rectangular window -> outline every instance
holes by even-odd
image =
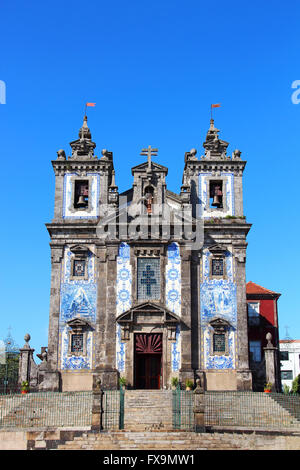
[[[147,299],[160,300],[160,258],[138,258],[137,267],[137,297],[139,300],[142,299],[149,300]]]
[[[83,352],[83,334],[72,334],[71,339],[71,352]]]
[[[83,277],[85,276],[86,260],[82,260],[74,259],[73,264],[73,276],[76,277]]]
[[[83,209],[88,207],[89,187],[89,182],[86,180],[79,180],[75,181],[74,202],[74,208],[77,209]]]
[[[216,259],[212,259],[212,276],[223,276],[224,272],[224,260],[221,258],[214,258]]]
[[[250,341],[249,344],[250,356],[250,360],[254,362],[260,362],[261,360],[261,342],[259,341]]]
[[[213,352],[224,352],[224,354],[226,349],[225,340],[225,334],[223,333],[213,334]]]
[[[253,326],[259,325],[260,321],[260,306],[259,302],[250,302],[247,304],[248,308],[248,321],[249,325],[255,325]]]
[[[289,359],[289,352],[287,351],[280,351],[280,360],[284,361],[288,361]]]
[[[293,375],[291,370],[287,370],[285,371],[281,371],[281,379],[284,380],[293,380]]]

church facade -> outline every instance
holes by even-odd
[[[121,194],[118,190],[112,152],[103,149],[100,159],[94,155],[95,145],[85,117],[77,140],[70,143],[71,155],[67,157],[63,150],[57,151],[57,159],[52,162],[55,175],[55,198],[54,217],[51,223],[46,224],[50,236],[51,258],[51,290],[47,368],[60,375],[60,390],[91,390],[96,377],[101,378],[103,388],[117,388],[119,377],[125,377],[129,387],[139,389],[161,389],[170,387],[172,377],[177,377],[182,384],[188,379],[201,378],[208,390],[252,390],[252,378],[249,366],[245,266],[246,258],[246,238],[251,226],[245,219],[243,212],[243,173],[246,163],[237,149],[231,156],[227,155],[228,143],[219,138],[219,132],[212,119],[204,144],[203,156],[198,157],[195,148],[184,154],[182,181],[178,195],[167,189],[167,168],[157,163],[157,150],[150,147],[141,150],[146,161],[132,168],[132,187]]]

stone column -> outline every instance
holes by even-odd
[[[191,313],[191,251],[187,249],[184,245],[180,245],[181,265],[181,317],[182,321],[181,326],[181,367],[179,373],[179,378],[181,382],[185,383],[186,379],[194,379],[194,372],[192,369],[192,356]]]
[[[195,432],[204,432],[206,431],[205,424],[205,404],[204,385],[199,378],[195,381],[197,385],[195,390],[194,391],[194,418]]]
[[[55,173],[55,194],[54,215],[54,220],[58,220],[62,218],[63,210],[63,195],[64,175],[60,173],[58,169]]]
[[[33,356],[34,349],[31,349],[29,344],[30,336],[29,334],[26,334],[24,338],[25,339],[25,343],[24,347],[20,349],[19,370],[19,382],[20,386],[23,381],[28,381],[28,382],[30,386],[30,369],[31,359]]]
[[[265,360],[266,370],[266,382],[272,383],[272,391],[277,392],[281,391],[279,374],[277,357],[278,353],[278,348],[274,347],[271,341],[272,337],[271,333],[267,333],[266,337],[267,341],[267,345],[264,349]]]
[[[245,270],[246,252],[246,243],[235,247],[234,256],[236,268],[237,311],[237,344],[238,348],[237,379],[237,390],[252,390],[252,374],[249,368],[248,337],[248,318],[247,313],[246,290]]]
[[[114,245],[109,245],[105,251],[99,247],[98,252],[99,257],[98,262],[99,271],[98,284],[98,308],[97,331],[97,336],[100,336],[97,340],[97,360],[96,371],[101,380],[103,389],[117,389],[118,385],[118,372],[116,368],[116,290],[117,268],[116,258],[118,254],[118,244]]]
[[[50,369],[55,370],[59,369],[58,356],[59,334],[59,325],[60,303],[61,268],[61,262],[63,258],[63,253],[64,247],[51,244],[51,278],[50,301],[49,327],[48,338],[48,365]]]
[[[93,374],[93,392],[92,415],[92,419],[91,430],[97,432],[101,431],[103,428],[102,420],[103,418],[103,399],[104,393],[101,387],[101,381],[98,374]]]

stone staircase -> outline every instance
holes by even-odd
[[[191,432],[153,431],[138,432],[136,431],[116,431],[108,433],[85,433],[80,437],[75,437],[73,441],[68,441],[58,446],[56,450],[153,450],[166,450],[170,451],[179,450],[198,450],[219,449],[219,448],[231,450],[241,448],[243,441],[242,436],[238,436],[236,442],[233,441],[231,436],[219,435],[217,440],[215,434],[196,434]]]
[[[300,446],[300,435],[291,436],[249,433],[236,433],[232,432],[226,433],[217,432],[211,433],[200,433],[173,431],[156,431],[138,432],[114,431],[116,432],[94,433],[89,432],[57,446],[54,450],[96,450],[109,451],[113,450],[130,451],[152,451],[147,454],[157,451],[165,451],[174,458],[174,451],[186,451],[187,457],[190,452],[200,450],[280,450],[299,450]]]
[[[126,390],[125,394],[124,411],[124,426],[125,430],[141,431],[160,430],[173,430],[172,419],[172,390]]]
[[[206,392],[205,422],[207,426],[220,426],[225,427],[229,426],[255,428],[276,429],[280,430],[286,428],[293,430],[300,430],[300,422],[291,412],[276,401],[271,394],[246,392],[238,393],[214,393]]]

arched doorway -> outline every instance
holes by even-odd
[[[161,389],[162,365],[162,333],[136,333],[134,342],[135,348],[135,389]]]

